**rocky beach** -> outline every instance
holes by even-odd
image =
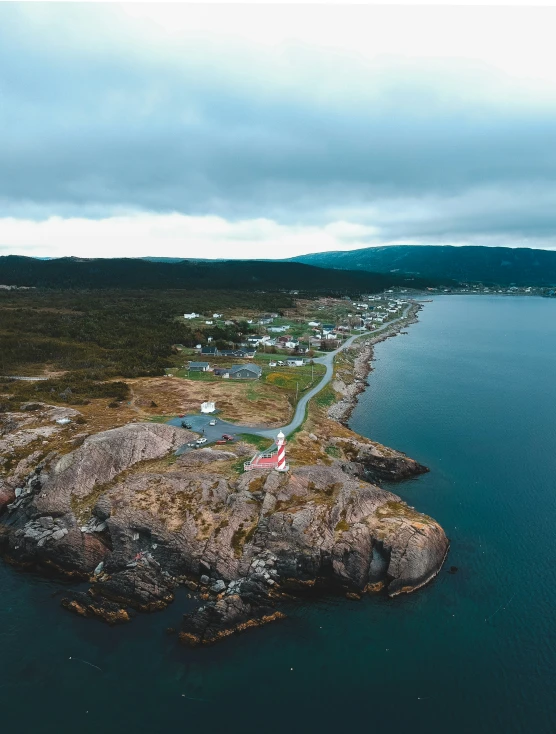
[[[2,461],[0,485],[0,551],[7,562],[26,570],[90,583],[87,591],[65,589],[61,605],[74,613],[116,624],[130,621],[134,613],[162,610],[173,601],[176,588],[184,585],[199,602],[198,609],[183,618],[178,638],[187,645],[209,644],[236,632],[283,618],[281,603],[309,590],[341,593],[353,599],[377,590],[392,596],[415,591],[438,574],[450,545],[440,525],[376,483],[412,477],[428,470],[403,454],[346,431],[341,424],[329,440],[329,451],[307,463],[293,460],[288,474],[257,470],[242,474],[241,465],[254,451],[248,444],[199,449],[176,457],[175,450],[195,437],[190,431],[165,424],[140,422],[88,435],[81,422],[79,411],[38,402],[0,416]],[[336,401],[327,408],[328,418],[344,423],[368,377],[373,339],[362,340],[336,370],[333,386]]]

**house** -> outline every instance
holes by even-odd
[[[281,333],[285,332],[289,328],[290,328],[288,325],[269,327],[268,328],[269,333],[270,332],[277,333]]]
[[[205,323],[207,325],[213,325],[214,323],[214,321],[212,320],[206,320]]]
[[[320,326],[320,322],[313,321],[309,321],[311,322],[308,322],[308,326],[313,327],[318,327]]]
[[[184,319],[186,319],[190,320],[195,318],[199,318],[200,314],[198,314],[194,312],[190,313],[185,313],[184,315]]]
[[[216,376],[224,377],[226,375],[230,376],[229,375],[229,368],[215,367],[213,370],[213,374]]]
[[[286,360],[287,365],[290,367],[298,367],[303,366],[305,361],[302,358],[298,359],[294,358],[290,358]]]
[[[324,336],[326,336],[332,332],[334,331],[335,327],[333,324],[323,324],[322,327],[322,332]]]
[[[261,316],[260,316],[258,320],[259,324],[270,324],[274,320],[274,316],[270,314],[265,314]]]
[[[233,357],[238,356],[237,350],[232,349],[228,349],[226,350],[218,350],[218,352],[219,356],[228,357]]]
[[[299,342],[294,340],[290,340],[285,343],[285,347],[290,349],[294,349],[298,347],[299,346]]]
[[[218,319],[222,317],[222,314],[218,313],[213,313],[213,319]]]
[[[215,406],[215,402],[211,401],[206,401],[201,404],[201,412],[207,414],[214,413],[216,409]]]
[[[190,361],[188,369],[191,372],[208,372],[210,368],[209,362],[200,362]]]
[[[262,374],[262,368],[255,364],[247,364],[245,365],[234,365],[229,371],[230,378],[235,379],[259,379]]]
[[[206,346],[201,348],[201,355],[213,356],[214,357],[218,356],[219,353],[217,348],[215,347]]]

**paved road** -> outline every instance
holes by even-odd
[[[232,435],[243,433],[274,439],[280,430],[287,436],[301,426],[305,419],[305,415],[308,402],[326,386],[332,379],[334,368],[334,359],[336,355],[353,344],[355,340],[364,337],[375,336],[400,321],[406,318],[410,308],[409,304],[401,316],[388,322],[379,328],[349,337],[339,348],[320,357],[314,359],[314,363],[323,364],[326,368],[326,372],[318,384],[302,396],[297,405],[292,422],[280,428],[275,428],[244,426],[227,422],[215,416],[193,415],[187,415],[184,419],[177,418],[167,421],[172,425],[180,426],[183,419],[191,425],[192,430],[201,433],[208,439],[207,443],[211,443],[221,438],[222,433],[228,433]],[[217,421],[215,427],[208,425],[212,417]],[[177,453],[182,453],[186,447],[182,447]]]

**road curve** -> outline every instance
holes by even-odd
[[[323,389],[332,380],[334,369],[334,359],[337,354],[350,346],[357,339],[363,337],[374,336],[390,327],[394,324],[406,318],[410,308],[409,304],[402,315],[379,328],[349,337],[339,348],[313,360],[317,364],[324,364],[326,367],[326,371],[320,382],[303,396],[298,402],[292,421],[284,427],[257,431],[257,434],[269,438],[275,438],[277,431],[281,430],[286,437],[302,425],[305,419],[306,409],[309,401]]]
[[[379,328],[349,337],[339,348],[313,360],[317,364],[324,364],[327,370],[318,384],[301,397],[296,407],[292,421],[285,426],[273,428],[246,426],[225,421],[215,416],[216,426],[213,427],[209,425],[210,416],[189,415],[185,418],[195,432],[202,432],[207,439],[207,443],[211,443],[219,439],[224,431],[231,434],[245,433],[275,440],[277,432],[281,431],[287,436],[301,426],[305,419],[306,409],[309,401],[323,389],[332,380],[334,369],[334,359],[336,355],[353,344],[355,340],[364,337],[374,336],[386,330],[396,323],[405,319],[410,309],[410,305],[408,305],[401,316],[388,322]],[[174,418],[167,422],[176,426],[181,425],[182,419]]]

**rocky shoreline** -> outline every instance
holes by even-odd
[[[403,454],[340,432],[330,440],[341,458],[324,457],[312,464],[295,466],[287,474],[258,470],[243,474],[237,467],[253,452],[248,445],[206,448],[176,456],[175,449],[193,437],[189,431],[165,424],[136,423],[90,435],[75,434],[79,413],[73,410],[68,429],[55,406],[37,404],[0,417],[2,443],[11,448],[0,478],[0,552],[8,562],[26,569],[90,582],[88,592],[66,591],[61,606],[76,614],[117,624],[130,622],[134,613],[162,610],[173,601],[175,588],[183,584],[199,602],[199,609],[183,618],[178,638],[187,645],[210,644],[231,634],[282,619],[281,602],[307,590],[335,591],[353,598],[382,589],[391,596],[412,592],[429,582],[441,568],[450,545],[440,525],[372,482],[410,477],[427,470]],[[362,345],[357,356],[354,379],[343,400],[350,405],[368,374],[369,346]],[[40,450],[41,435],[52,428],[53,415],[63,449],[46,452]]]
[[[358,401],[358,396],[368,387],[368,378],[371,371],[375,345],[384,341],[389,338],[396,336],[408,326],[418,321],[418,314],[422,307],[420,303],[413,303],[407,317],[394,325],[388,330],[375,337],[356,341],[350,349],[355,355],[352,372],[353,380],[349,382],[343,382],[341,375],[336,374],[333,383],[334,391],[343,397],[332,406],[328,412],[329,417],[346,426]]]

